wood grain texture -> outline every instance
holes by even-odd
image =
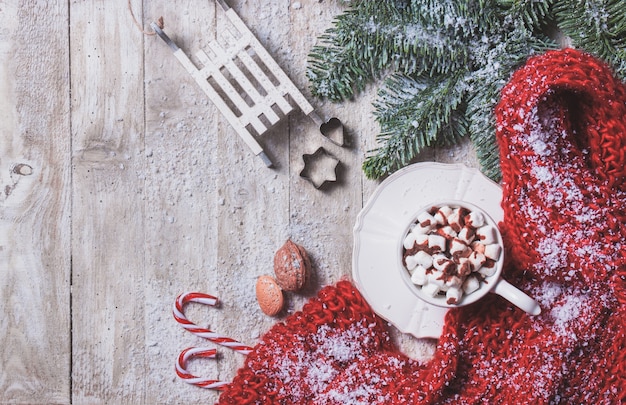
[[[63,4],[31,1],[25,2],[0,2],[0,17],[4,22],[0,32],[0,309],[0,403],[69,403],[70,387],[70,222],[70,178],[68,43],[67,7]],[[42,21],[38,18],[42,15],[47,17]]]
[[[144,316],[145,250],[144,182],[143,175],[146,163],[144,151],[143,36],[130,21],[126,2],[100,0],[70,3],[71,50],[73,199],[72,226],[72,403],[112,403],[122,398],[129,403],[142,403],[145,399],[145,386],[139,376],[144,374],[145,343]]]
[[[341,2],[312,0],[228,1],[243,21],[323,118],[337,117],[345,124],[345,145],[335,145],[320,133],[318,125],[297,109],[257,139],[276,166],[270,170],[246,145],[160,38],[143,34],[134,24],[126,0],[0,1],[0,139],[0,404],[148,404],[213,403],[219,394],[183,383],[174,373],[175,359],[185,347],[206,346],[219,349],[218,359],[191,361],[188,370],[199,376],[230,381],[246,357],[206,341],[183,330],[171,316],[176,295],[193,290],[217,295],[221,304],[213,308],[190,303],[185,314],[200,325],[252,345],[277,322],[297,310],[323,286],[351,276],[354,219],[380,182],[366,179],[360,169],[364,156],[375,147],[378,128],[371,110],[377,87],[372,85],[352,101],[335,104],[311,97],[305,72],[309,50],[343,7]],[[228,20],[214,1],[162,0],[131,0],[131,7],[138,21],[149,31],[149,23],[163,17],[167,34],[190,56],[224,34]],[[253,293],[258,276],[273,273],[273,256],[288,238],[306,248],[312,262],[313,272],[303,292],[285,293],[286,307],[276,318],[263,315]],[[304,165],[303,156],[321,147],[338,159],[337,180],[318,189],[300,175]],[[424,152],[419,159],[476,164],[472,149],[466,144],[454,148]],[[413,357],[426,358],[433,353],[433,341],[421,341],[396,333],[397,342]]]
[[[230,236],[218,239],[216,278],[213,286],[224,303],[215,328],[222,333],[249,344],[254,344],[257,338],[277,320],[264,315],[255,300],[255,286],[257,277],[263,274],[273,274],[273,255],[289,236],[289,163],[290,133],[289,120],[284,118],[259,140],[276,166],[272,169],[265,168],[260,161],[248,152],[225,121],[221,117],[218,121],[218,150],[226,152],[218,155],[218,165],[223,169],[218,182],[218,234]],[[284,0],[273,0],[265,2],[233,2],[229,3],[261,43],[280,65],[277,55],[289,32],[287,9],[288,2]],[[244,360],[239,354],[223,349],[223,357],[218,364],[219,378],[230,380]],[[227,21],[220,16],[221,9],[217,9],[217,38]],[[241,314],[235,318],[227,314]]]
[[[216,398],[216,394],[181,382],[174,374],[174,364],[179,352],[188,347],[205,345],[214,346],[186,332],[176,324],[171,314],[175,296],[186,291],[201,291],[220,296],[220,291],[214,288],[219,235],[216,218],[218,214],[218,181],[221,169],[218,164],[217,127],[218,112],[207,97],[173,56],[171,51],[159,37],[145,37],[146,117],[145,154],[147,159],[145,197],[146,234],[145,239],[146,270],[145,319],[146,340],[145,383],[147,387],[160,386],[158,390],[147,390],[147,403],[212,403],[207,398]],[[181,8],[181,2],[147,2],[144,11],[144,21],[149,22],[163,16],[166,30],[179,47],[189,55],[215,37],[216,11],[214,2],[202,2],[193,9]],[[186,309],[189,318],[201,325],[219,329],[219,320],[223,313],[221,309],[191,305]],[[221,378],[215,370],[217,362],[206,360],[191,363],[189,370],[202,377]],[[246,145],[242,142],[242,153],[251,154]]]

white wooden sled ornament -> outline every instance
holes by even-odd
[[[154,21],[151,25],[152,29],[165,41],[179,61],[195,80],[231,125],[256,155],[260,157],[269,168],[273,164],[255,138],[266,132],[294,109],[289,99],[291,98],[304,114],[310,116],[319,127],[324,122],[313,110],[312,106],[234,11],[222,0],[217,0],[231,24],[217,35],[227,45],[223,46],[216,40],[210,42],[206,50],[199,50],[195,55],[202,67],[198,67],[165,33]]]

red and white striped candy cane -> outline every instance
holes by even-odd
[[[175,319],[183,328],[196,335],[218,344],[229,348],[245,355],[249,354],[253,349],[233,339],[218,334],[208,329],[200,327],[187,319],[183,311],[183,307],[190,302],[194,302],[212,306],[216,305],[219,300],[215,297],[207,294],[195,292],[188,292],[178,296],[175,303],[173,313]]]
[[[194,357],[215,358],[217,352],[215,349],[196,347],[192,347],[182,351],[179,356],[176,365],[176,374],[187,383],[203,388],[218,390],[223,390],[228,383],[222,381],[197,377],[193,375],[186,370],[186,364],[189,359]]]
[[[217,305],[218,301],[217,297],[207,294],[196,292],[189,292],[179,295],[176,300],[173,311],[174,318],[183,328],[196,335],[218,344],[229,348],[245,355],[249,354],[254,349],[231,338],[220,335],[208,329],[199,327],[194,323],[187,319],[184,313],[184,307],[187,303],[194,302],[206,305],[213,306]],[[188,359],[195,357],[215,358],[216,354],[216,349],[200,348],[189,348],[182,351],[179,356],[176,365],[176,369],[177,375],[187,383],[201,387],[220,390],[228,383],[215,380],[205,379],[194,376],[186,371],[186,364]]]

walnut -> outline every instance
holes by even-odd
[[[297,291],[302,288],[310,272],[311,265],[308,255],[303,247],[296,244],[290,240],[289,239],[276,253],[274,257],[274,270],[277,282],[282,289],[286,291]]]

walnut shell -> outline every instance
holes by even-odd
[[[286,291],[296,291],[301,289],[305,283],[310,271],[311,264],[307,253],[304,248],[289,240],[276,252],[274,258],[274,269],[276,281],[281,288]]]
[[[266,314],[270,316],[275,316],[283,309],[284,301],[283,292],[273,277],[266,275],[262,275],[257,279],[256,286],[256,296],[260,309]]]

